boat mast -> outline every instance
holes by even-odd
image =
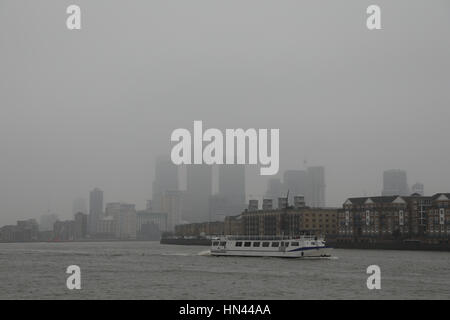
[[[281,222],[281,229],[282,237],[284,237],[285,233],[285,232],[289,234],[290,237],[290,230],[286,230],[286,223],[288,216],[287,212],[288,208],[289,190],[288,188],[286,199],[286,203],[283,209],[284,209],[282,214],[281,217],[282,217]],[[287,231],[289,232],[286,232]]]

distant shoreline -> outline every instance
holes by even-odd
[[[29,241],[0,241],[0,244],[9,243],[52,243],[56,244],[61,243],[85,243],[106,242],[158,242],[161,240],[155,240],[133,239],[87,239],[85,240],[72,240],[50,241],[43,240]]]

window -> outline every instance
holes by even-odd
[[[213,242],[213,246],[218,246],[219,244],[219,242],[215,241],[217,242]]]
[[[245,242],[244,245],[246,247],[250,247],[251,246],[251,242]]]
[[[272,242],[272,247],[279,247],[279,242]]]
[[[264,247],[269,247],[269,244],[271,243],[267,242],[263,242],[262,245]]]
[[[242,242],[236,242],[236,247],[242,247]]]
[[[260,242],[254,242],[253,245],[253,247],[260,247]]]
[[[224,242],[220,242],[220,246],[221,246],[225,247],[226,245],[226,241],[222,241]]]
[[[299,246],[299,242],[291,242],[291,246]]]

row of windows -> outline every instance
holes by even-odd
[[[289,242],[253,242],[253,247],[270,247],[268,246],[275,247],[279,247],[281,244],[281,247],[285,247],[289,246]],[[237,247],[242,247],[242,246],[246,247],[250,247],[252,246],[252,242],[239,242],[239,241],[235,243],[236,248]],[[299,246],[299,242],[291,242],[290,245],[293,246]]]

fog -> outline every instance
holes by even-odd
[[[105,201],[126,201],[143,208],[151,196],[155,157],[160,154],[169,154],[172,146],[169,135],[177,128],[193,129],[193,120],[202,120],[205,128],[280,128],[280,177],[285,169],[302,169],[306,165],[323,165],[326,169],[326,200],[328,206],[339,206],[350,196],[381,194],[383,170],[397,168],[407,170],[409,185],[417,181],[424,183],[426,194],[450,191],[450,151],[448,147],[450,106],[450,3],[446,0],[351,1],[245,0],[134,1],[100,0],[42,1],[0,0],[0,225],[27,218],[37,218],[49,210],[63,217],[71,217],[73,199],[88,198],[90,189],[99,186],[105,193]],[[259,176],[259,166],[251,166],[246,173],[247,196],[264,194],[269,176]],[[370,31],[366,28],[366,6],[375,3],[382,8],[382,30]],[[66,7],[74,3],[81,7],[82,29],[70,31],[66,27]]]

